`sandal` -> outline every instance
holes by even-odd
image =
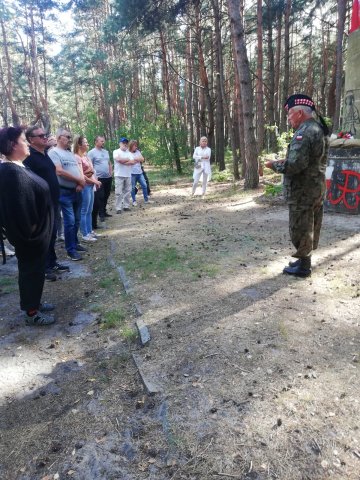
[[[36,315],[31,316],[26,313],[25,314],[25,324],[28,326],[44,326],[53,324],[55,321],[55,319],[53,315],[46,315],[42,314],[39,310],[34,314]]]

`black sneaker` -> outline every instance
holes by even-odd
[[[80,244],[76,246],[76,250],[79,251],[83,252],[87,252],[87,249],[81,245]]]
[[[47,270],[49,271],[46,271],[45,275],[45,279],[49,281],[55,281],[57,280],[57,276],[56,275],[52,270]]]
[[[70,267],[66,265],[61,264],[56,262],[53,268],[51,269],[55,272],[56,272],[60,273],[70,271]]]
[[[105,217],[112,217],[112,215],[106,212],[105,215]]]
[[[75,261],[79,261],[82,260],[82,256],[77,252],[76,251],[72,253],[68,253],[68,255],[71,259],[71,260]]]

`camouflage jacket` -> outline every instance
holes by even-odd
[[[308,119],[299,126],[289,144],[285,162],[274,162],[273,168],[276,172],[284,174],[284,192],[287,202],[292,204],[311,205],[315,202],[322,201],[326,190],[325,183],[325,174],[329,145],[328,139],[324,134],[321,125],[313,119]]]

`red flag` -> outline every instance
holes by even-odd
[[[360,28],[360,0],[354,0],[353,5],[351,21],[351,25],[350,28],[349,33],[351,33],[356,30]]]

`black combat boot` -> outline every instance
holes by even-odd
[[[295,260],[297,261],[289,261],[289,266],[291,267],[295,267],[300,265],[301,260],[299,259]]]
[[[299,259],[299,263],[295,266],[291,266],[287,267],[284,268],[283,273],[303,278],[311,275],[311,257],[307,257]],[[298,262],[293,262],[296,263]]]

